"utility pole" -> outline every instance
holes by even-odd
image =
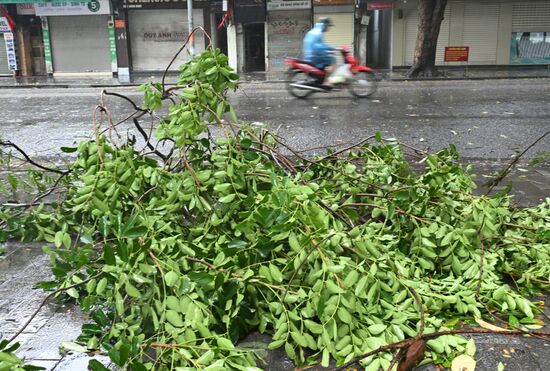
[[[188,20],[188,26],[190,38],[190,45],[189,50],[192,56],[195,55],[195,51],[194,34],[192,36],[191,34],[193,30],[194,26],[193,25],[193,5],[192,0],[187,0]]]

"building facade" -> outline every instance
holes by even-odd
[[[0,75],[9,76],[16,73],[22,76],[56,74],[128,75],[132,73],[163,71],[188,37],[188,0],[87,0],[72,2],[57,0],[35,0],[31,3],[21,3],[29,0],[0,0]],[[200,31],[194,35],[195,52],[200,52],[211,44],[228,54],[232,66],[239,72],[268,72],[277,74],[286,70],[284,58],[302,56],[302,41],[305,34],[320,17],[330,17],[334,24],[325,37],[327,42],[337,46],[348,45],[361,61],[376,68],[406,67],[412,64],[418,24],[417,0],[193,0],[192,25],[202,27],[209,36]],[[550,0],[449,0],[438,41],[437,64],[444,65],[444,48],[455,46],[469,48],[468,65],[550,65]],[[188,46],[171,65],[172,71],[192,56]]]

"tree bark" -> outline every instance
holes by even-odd
[[[419,19],[417,36],[413,64],[411,68],[408,72],[408,77],[416,77],[421,76],[430,77],[436,75],[437,71],[435,67],[437,44],[441,24],[444,18],[444,14],[447,3],[447,0],[418,0],[418,15]]]

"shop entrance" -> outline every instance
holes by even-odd
[[[216,43],[215,47],[220,49],[225,55],[228,55],[227,40],[227,29],[225,25],[225,24],[221,27],[216,27]],[[219,26],[224,19],[225,15],[224,13],[216,13],[215,16],[215,24]]]
[[[245,51],[245,64],[244,68],[245,72],[250,72],[265,71],[265,36],[264,23],[244,24],[244,37],[245,43],[244,47]]]

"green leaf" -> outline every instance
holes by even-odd
[[[137,226],[139,227],[134,227],[124,231],[123,236],[121,237],[128,238],[135,238],[140,237],[146,234],[148,229],[144,226]]]
[[[170,271],[166,273],[164,277],[164,280],[167,286],[171,287],[175,286],[178,281],[179,277],[179,274],[174,271]]]
[[[130,283],[128,280],[125,285],[125,290],[127,294],[131,297],[136,298],[140,298],[141,296],[141,294],[138,289],[131,284]]]
[[[236,195],[237,194],[231,194],[224,196],[220,198],[219,197],[219,202],[224,203],[226,204],[231,202],[235,199]]]
[[[88,368],[92,371],[110,371],[109,368],[105,367],[102,363],[95,359],[91,359],[88,364]]]
[[[68,351],[72,351],[84,353],[87,352],[87,348],[81,345],[74,342],[68,341],[63,341],[62,343],[61,341],[60,347]]]
[[[272,279],[277,282],[282,282],[283,280],[283,276],[281,272],[278,268],[278,267],[272,264],[269,264],[269,269]]]
[[[368,330],[371,335],[375,336],[380,334],[384,331],[386,330],[387,326],[383,324],[376,324],[368,327]]]

